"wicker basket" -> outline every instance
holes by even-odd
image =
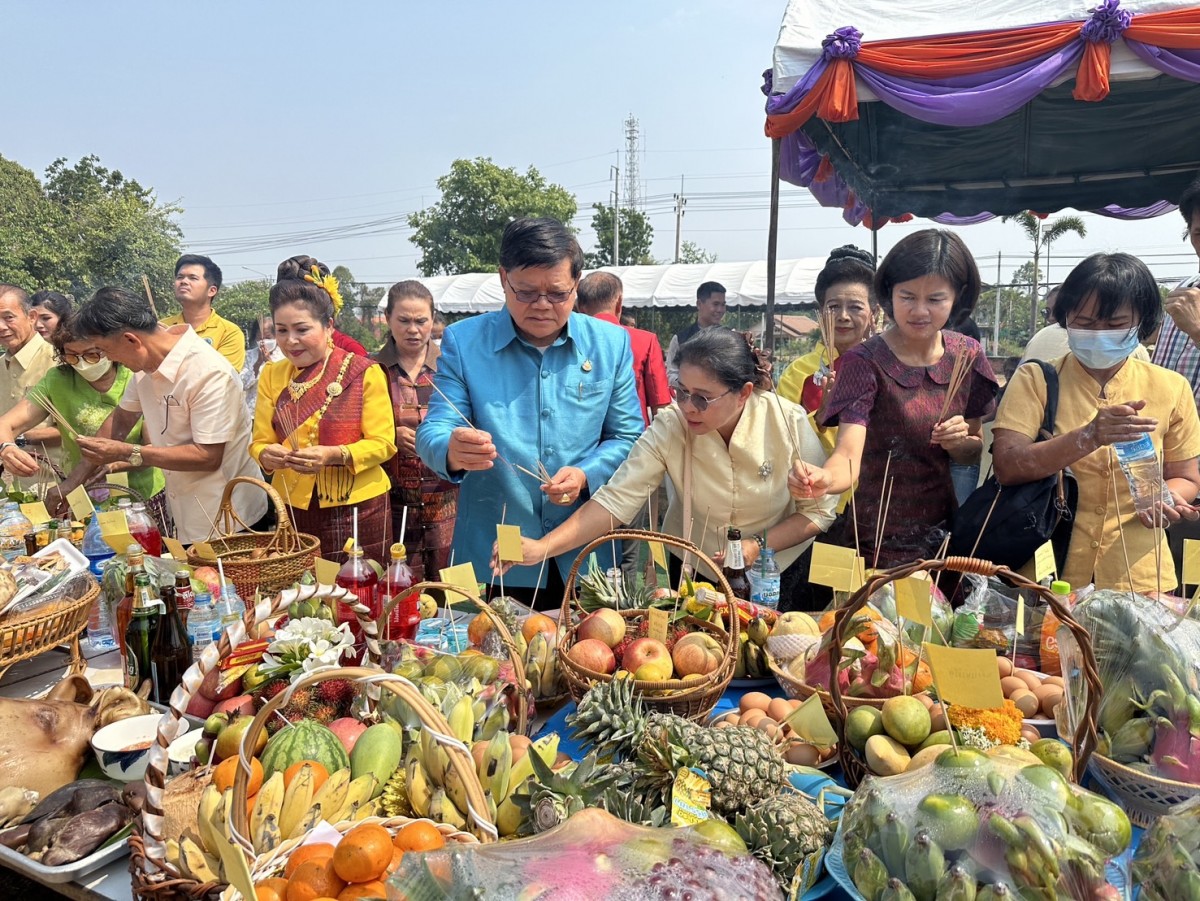
[[[441,591],[449,604],[449,594],[453,593],[469,600],[490,620],[504,647],[513,666],[513,681],[519,689],[526,689],[528,685],[526,669],[520,648],[498,613],[475,593],[453,584],[436,581],[415,583],[409,591],[420,594],[428,589]],[[370,628],[378,635],[384,633],[386,624],[395,605],[405,595],[396,595],[385,604],[377,621],[373,622],[358,613],[359,624],[365,635]],[[519,690],[517,694],[517,734],[528,735],[532,723],[529,707],[529,691]],[[379,664],[381,657],[375,653],[372,663]]]
[[[31,659],[53,648],[65,643],[69,644],[71,656],[69,673],[82,673],[87,667],[80,648],[79,638],[87,623],[90,610],[100,593],[100,585],[89,574],[86,578],[87,587],[80,598],[66,598],[48,603],[22,614],[0,619],[0,677],[14,664]]]
[[[1073,778],[1079,784],[1097,743],[1096,714],[1102,687],[1088,633],[1073,617],[1057,597],[1047,589],[1009,569],[989,562],[967,557],[949,557],[942,560],[921,560],[876,573],[838,609],[832,628],[834,639],[829,651],[830,671],[837,672],[846,630],[856,612],[864,606],[876,591],[888,584],[921,572],[934,573],[943,571],[1001,578],[1018,588],[1034,592],[1047,603],[1060,620],[1062,626],[1070,630],[1080,646],[1085,694],[1084,714],[1070,744],[1074,753]],[[834,716],[834,724],[839,734],[839,755],[848,786],[855,788],[869,772],[863,760],[846,740],[845,727],[849,705],[842,695],[836,679],[832,679],[830,695]]]
[[[729,616],[730,627],[727,631],[713,624],[689,616],[684,620],[688,625],[711,634],[722,644],[724,653],[718,668],[705,679],[691,682],[675,679],[655,682],[635,681],[634,686],[648,708],[656,712],[669,712],[700,722],[704,722],[732,680],[739,648],[739,618],[735,613]],[[575,641],[577,626],[573,619],[577,604],[574,592],[579,569],[592,550],[608,542],[620,540],[658,541],[690,554],[716,574],[719,588],[727,599],[733,599],[733,592],[721,569],[695,545],[670,535],[642,530],[616,530],[597,538],[582,549],[573,564],[568,577],[559,622],[566,624],[558,648],[558,662],[572,697],[577,703],[595,683],[612,681],[613,676],[588,669],[571,660],[567,653]],[[646,616],[646,610],[621,610],[622,617],[629,621]]]
[[[320,540],[315,536],[296,531],[279,494],[267,482],[247,477],[236,477],[227,483],[212,534],[207,541],[221,561],[226,577],[233,582],[242,598],[251,599],[258,593],[267,595],[284,590],[299,581],[302,574],[311,569],[320,549]],[[273,504],[278,519],[275,533],[260,533],[247,531],[251,525],[242,521],[232,508],[232,491],[241,483],[257,486],[267,493]],[[196,553],[194,547],[187,549],[187,562],[194,566],[214,565],[214,559]],[[217,535],[217,529],[224,529],[224,535]]]
[[[218,883],[202,884],[184,876],[167,863],[164,841],[164,798],[169,763],[167,751],[170,742],[189,728],[183,713],[206,676],[235,648],[251,639],[258,625],[282,614],[293,601],[317,598],[340,601],[350,593],[345,589],[327,586],[301,586],[262,600],[255,606],[248,608],[243,622],[228,627],[217,642],[207,647],[201,659],[188,669],[169,700],[168,709],[160,721],[156,738],[150,750],[145,777],[146,798],[141,819],[129,839],[132,882],[135,897],[157,901],[197,901],[217,898],[225,887]]]
[[[1134,825],[1147,829],[1159,816],[1171,813],[1170,808],[1200,795],[1200,786],[1161,778],[1131,768],[1094,752],[1089,763],[1091,773],[1125,810]]]

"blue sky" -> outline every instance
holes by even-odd
[[[624,118],[639,118],[644,151],[640,166],[659,259],[673,253],[675,218],[669,206],[682,174],[688,203],[682,234],[727,261],[762,259],[766,246],[769,145],[764,136],[760,72],[769,65],[784,6],[782,0],[693,0],[686,5],[620,0],[604,3],[317,3],[311,2],[69,3],[6,4],[6,32],[26,38],[6,41],[3,155],[41,173],[54,158],[92,154],[186,208],[180,221],[190,248],[213,252],[230,283],[273,271],[278,260],[301,251],[350,268],[360,280],[387,284],[416,272],[417,253],[401,217],[436,200],[436,181],[456,158],[483,156],[522,170],[531,165],[578,195],[583,244],[591,246],[591,203],[609,201],[611,165],[624,165]],[[1123,249],[1143,256],[1159,276],[1184,276],[1197,270],[1177,213],[1149,223],[1121,223],[1088,216],[1089,239],[1065,238],[1054,247],[1053,281],[1064,277],[1068,259],[1096,250]],[[870,246],[869,231],[844,225],[837,211],[819,209],[806,191],[784,185],[781,257],[821,256],[844,242]],[[962,230],[987,276],[994,278],[997,251],[1004,254],[1004,270],[1028,257],[1028,245],[1013,224],[992,223]],[[881,253],[899,238],[917,225],[886,227],[880,234]],[[355,227],[375,234],[316,238],[313,231]],[[256,247],[269,235],[284,246]]]

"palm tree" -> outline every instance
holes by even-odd
[[[1033,243],[1033,279],[1031,309],[1031,336],[1037,329],[1039,263],[1043,246],[1045,247],[1047,260],[1049,260],[1049,251],[1052,244],[1068,232],[1074,232],[1080,237],[1086,237],[1086,226],[1081,217],[1073,215],[1060,217],[1048,225],[1044,224],[1042,217],[1027,210],[1010,216],[1002,216],[1002,221],[1014,220],[1022,228]]]

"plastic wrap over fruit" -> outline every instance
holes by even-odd
[[[1172,808],[1171,813],[1157,818],[1146,832],[1136,851],[1132,865],[1133,880],[1139,887],[1139,901],[1178,901],[1185,898],[1200,898],[1200,797],[1194,797],[1190,801]]]
[[[891,898],[972,898],[990,901],[1006,898],[1072,898],[1116,901],[1124,896],[1118,886],[1108,880],[1107,861],[1127,850],[1133,829],[1125,813],[1114,803],[1069,783],[1059,772],[1045,765],[1025,765],[973,751],[948,749],[930,765],[893,777],[867,777],[844,810],[826,866],[841,883],[869,901]]]
[[[1188,617],[1184,618],[1158,601],[1125,592],[1100,589],[1076,605],[1072,615],[1089,632],[1103,689],[1096,717],[1100,738],[1098,753],[1124,765],[1158,777],[1191,784],[1200,784],[1200,622]],[[1082,670],[1078,647],[1069,631],[1060,627],[1058,637],[1063,672],[1068,689],[1065,696],[1068,726],[1073,732],[1082,719],[1085,699],[1079,689],[1083,681],[1074,676]]]
[[[745,852],[728,852],[691,828],[654,828],[632,825],[598,809],[585,809],[554,829],[531,838],[494,844],[457,844],[436,852],[406,853],[400,866],[387,883],[389,901],[442,901],[446,899],[486,898],[490,901],[654,901],[667,898],[700,901],[780,901],[781,892],[770,868]]]

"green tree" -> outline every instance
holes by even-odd
[[[23,286],[66,288],[66,283],[48,280],[60,267],[62,247],[53,227],[54,210],[34,172],[0,156],[0,281]]]
[[[381,347],[383,324],[377,308],[386,293],[386,289],[357,282],[349,269],[344,266],[336,266],[332,274],[338,279],[340,293],[345,303],[337,322],[337,327],[364,345],[369,352]]]
[[[272,282],[267,279],[256,279],[223,286],[216,297],[214,308],[219,315],[237,324],[249,338],[251,326],[257,317],[269,315],[269,292]]]
[[[415,230],[409,239],[423,252],[417,268],[426,276],[492,271],[498,267],[500,242],[504,228],[511,219],[523,216],[545,216],[568,224],[577,212],[575,196],[562,186],[551,184],[532,166],[523,175],[514,168],[502,168],[486,157],[472,160],[455,160],[449,173],[438,180],[441,197],[437,203],[409,216],[409,225]]]
[[[619,222],[619,265],[652,265],[657,262],[650,253],[653,240],[653,228],[645,214],[633,209],[621,208]],[[592,205],[595,212],[591,224],[596,236],[596,250],[585,254],[585,264],[589,269],[613,265],[613,211],[611,206],[596,203]]]
[[[1044,223],[1042,218],[1030,211],[1023,211],[1011,216],[1002,217],[1002,221],[1015,220],[1033,244],[1033,278],[1029,318],[1029,324],[1032,331],[1036,331],[1038,316],[1040,262],[1043,247],[1048,257],[1051,245],[1066,234],[1072,232],[1082,238],[1086,236],[1086,226],[1081,217],[1072,215],[1060,217],[1049,224]]]
[[[682,264],[711,264],[717,262],[717,255],[707,251],[694,242],[685,239],[681,244],[680,254],[678,262]]]

